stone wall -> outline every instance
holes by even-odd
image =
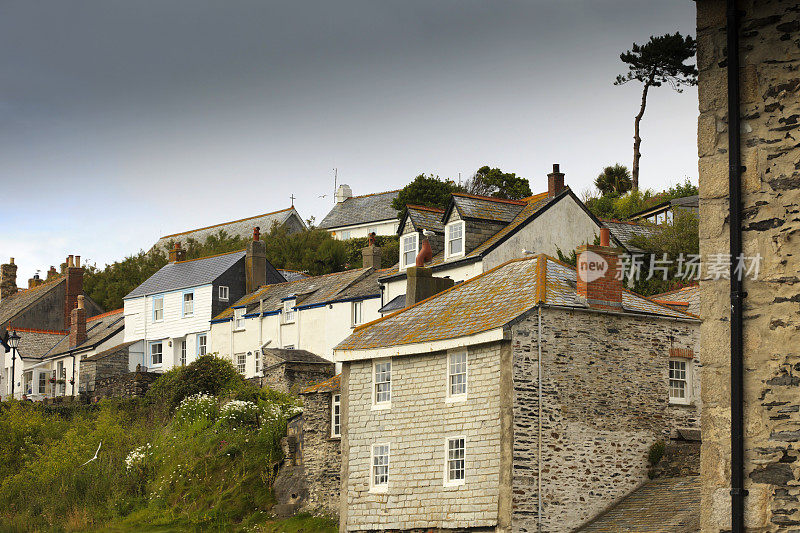
[[[392,392],[391,409],[372,410],[372,361],[345,362],[341,381],[348,397],[342,404],[346,423],[343,441],[348,448],[343,454],[343,474],[342,531],[435,529],[452,530],[459,528],[493,531],[498,522],[498,502],[500,495],[500,458],[501,424],[500,373],[501,343],[471,347],[468,355],[469,389],[466,402],[446,403],[446,382],[447,354],[443,352],[392,359]],[[462,435],[466,438],[466,484],[454,487],[444,487],[444,451],[446,437]],[[370,465],[372,444],[388,443],[390,447],[390,466],[388,491],[382,494],[370,492]]]
[[[326,380],[334,376],[336,366],[332,363],[328,364],[308,363],[284,363],[266,367],[263,371],[263,376],[259,378],[252,378],[251,381],[262,387],[266,387],[297,396],[299,392],[312,385]]]
[[[632,490],[647,477],[647,455],[649,446],[659,439],[666,439],[674,426],[685,423],[685,417],[676,416],[669,404],[668,387],[668,360],[671,347],[693,348],[698,338],[698,324],[645,317],[620,316],[584,311],[545,309],[542,313],[543,404],[542,411],[542,530],[550,532],[571,531]],[[514,396],[513,532],[537,532],[539,485],[538,319],[534,313],[512,327]],[[696,419],[700,408],[698,402],[684,410],[693,412]]]
[[[321,509],[330,514],[338,514],[339,507],[341,458],[340,438],[331,436],[331,392],[303,394],[302,436],[303,446],[301,454],[308,494],[308,506],[313,509]]]
[[[798,330],[800,326],[800,218],[798,214],[800,203],[800,121],[800,11],[795,1],[777,0],[772,2],[749,0],[737,3],[741,13],[740,74],[742,131],[743,254],[763,256],[758,280],[745,279],[744,326],[745,386],[745,451],[746,525],[754,531],[772,531],[800,525],[800,451],[800,418]],[[699,95],[698,143],[700,198],[700,250],[703,256],[729,252],[728,183],[725,2],[721,0],[697,0]],[[705,279],[701,281],[702,346],[700,356],[704,364],[703,385],[702,500],[701,525],[704,532],[717,532],[730,527],[730,356],[729,281]]]
[[[162,374],[151,372],[130,372],[128,373],[97,380],[95,385],[95,389],[90,394],[92,399],[115,398],[124,398],[143,397],[152,384]]]
[[[80,362],[79,369],[79,392],[90,392],[95,390],[97,382],[110,378],[129,373],[129,353],[128,346],[98,360],[87,359]]]

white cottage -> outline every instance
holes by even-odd
[[[211,319],[248,293],[263,285],[286,281],[283,277],[266,259],[264,243],[260,241],[257,227],[253,239],[245,250],[192,260],[184,260],[185,252],[177,245],[170,253],[170,262],[124,298],[125,342],[136,342],[130,349],[134,364],[138,364],[150,371],[165,371],[175,366],[187,364],[200,356],[211,352],[209,334]]]
[[[343,183],[336,191],[335,204],[332,209],[319,224],[318,228],[326,230],[335,238],[339,240],[368,237],[371,232],[377,235],[394,235],[398,227],[397,211],[392,207],[392,203],[398,196],[399,190],[357,196],[353,196],[351,188]]]

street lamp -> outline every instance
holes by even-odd
[[[17,331],[12,331],[7,340],[7,342],[12,351],[12,362],[11,385],[11,397],[14,398],[14,388],[16,376],[15,371],[15,362],[17,349],[19,345],[20,340],[20,336],[15,332]]]

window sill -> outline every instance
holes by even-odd
[[[386,410],[391,409],[391,403],[389,402],[383,402],[381,403],[373,404],[371,408],[371,410],[375,411],[380,410]]]
[[[684,400],[670,399],[669,401],[669,405],[672,406],[693,407],[695,406],[694,402],[690,400]]]
[[[465,480],[459,480],[461,481],[457,481],[445,482],[443,486],[443,487],[447,489],[455,489],[457,488],[465,485]]]
[[[384,485],[376,487],[372,487],[369,489],[369,493],[374,494],[386,494],[388,491],[388,486]]]
[[[452,259],[457,259],[465,257],[465,254],[463,253],[458,253],[460,254],[446,255],[444,258],[445,261],[448,261]]]

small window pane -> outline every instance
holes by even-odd
[[[362,307],[363,301],[357,301],[352,303],[353,315],[353,325],[358,325],[362,323]]]
[[[219,299],[223,301],[228,301],[229,299],[229,287],[227,286],[219,286]]]
[[[412,234],[404,237],[403,239],[402,262],[403,266],[407,266],[415,264],[416,257],[417,251],[417,239],[416,234]]]
[[[375,363],[375,402],[380,403],[389,402],[391,399],[391,361],[379,363]]]
[[[187,363],[187,352],[186,341],[184,340],[180,342],[180,362],[181,366],[185,366]]]
[[[203,334],[197,337],[198,347],[198,356],[206,355],[207,351],[207,335]]]
[[[154,343],[150,345],[151,357],[151,363],[154,365],[158,365],[162,364],[162,358],[163,354],[162,349],[162,343]]]
[[[183,299],[183,308],[184,316],[189,316],[193,314],[193,293],[185,293]]]
[[[462,223],[458,222],[448,226],[448,255],[453,255],[462,253],[463,249],[463,227]]]
[[[293,300],[289,300],[284,302],[283,310],[284,320],[285,323],[289,323],[294,322],[294,316],[295,312],[293,308],[294,302]]]
[[[447,481],[463,481],[465,478],[465,438],[455,438],[453,439],[448,439],[447,462]]]
[[[241,354],[237,354],[237,370],[239,373],[244,375],[246,372],[246,354],[242,353]]]
[[[388,484],[389,466],[389,445],[375,445],[373,448],[373,486],[380,486]]]
[[[670,398],[681,399],[686,399],[687,395],[687,386],[686,365],[686,361],[681,361],[669,360],[669,392]]]
[[[341,408],[340,395],[337,394],[332,396],[332,436],[337,437],[341,436],[341,415],[340,410]]]
[[[450,354],[449,369],[449,373],[450,395],[453,396],[466,394],[467,390],[467,354],[465,350]]]
[[[163,320],[163,298],[157,298],[153,300],[153,321],[159,321]]]

